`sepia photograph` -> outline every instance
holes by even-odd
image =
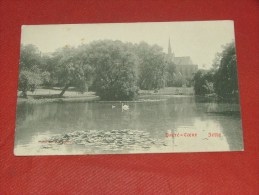
[[[21,38],[16,118],[14,154],[18,156],[55,155],[122,154],[151,153],[205,152],[234,151],[243,151],[243,135],[238,83],[238,69],[235,42],[234,22],[229,20],[219,20],[218,21],[162,22],[75,24],[27,25],[21,26]]]

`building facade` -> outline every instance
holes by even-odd
[[[193,63],[190,56],[188,56],[176,57],[174,53],[171,48],[171,45],[170,40],[169,38],[168,49],[168,56],[169,60],[171,60],[175,65],[176,70],[176,74],[183,76],[183,78],[187,80],[191,80],[192,79],[194,74],[196,73],[198,69],[198,65],[193,64]]]

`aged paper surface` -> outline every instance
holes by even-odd
[[[19,156],[36,155],[109,154],[153,153],[194,152],[219,151],[243,151],[243,140],[239,99],[235,42],[233,21],[198,21],[192,22],[121,23],[105,24],[32,25],[22,26],[20,64],[14,153]]]

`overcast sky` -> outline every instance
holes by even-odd
[[[77,46],[83,43],[88,43],[95,40],[104,39],[120,40],[126,42],[138,43],[144,41],[150,44],[157,44],[163,48],[165,52],[167,52],[169,36],[171,40],[171,47],[176,56],[190,56],[195,64],[199,64],[199,68],[210,68],[216,52],[222,51],[222,45],[231,42],[234,38],[234,25],[232,21],[200,21],[198,22],[166,22],[144,23],[117,23],[95,24],[79,24],[57,25],[26,25],[22,27],[22,33],[21,42],[24,44],[34,44],[43,52],[52,52],[61,47],[66,45]]]

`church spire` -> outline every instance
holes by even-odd
[[[172,55],[171,47],[170,38],[169,36],[168,50],[168,55]]]
[[[170,36],[169,38],[168,47],[168,57],[172,60],[173,60],[175,56],[174,53],[175,52],[172,52],[170,40]]]

